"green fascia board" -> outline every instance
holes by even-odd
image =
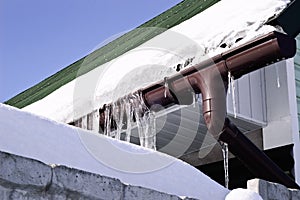
[[[51,76],[32,87],[17,95],[4,103],[18,108],[22,108],[35,102],[45,97],[54,91],[78,77],[115,58],[140,45],[166,30],[173,27],[203,11],[219,1],[220,0],[185,0],[159,15],[131,31],[123,35],[109,43],[77,61]]]

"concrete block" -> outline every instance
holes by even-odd
[[[68,193],[65,199],[61,199],[64,200],[75,200],[73,199],[78,200],[99,200],[99,198],[94,197],[90,197],[89,195],[89,197],[81,195],[77,193],[78,194],[74,193]],[[55,199],[56,200],[54,197],[53,200]]]
[[[258,179],[252,179],[247,182],[247,188],[260,194],[264,200],[300,200],[300,190],[293,189],[289,189],[283,185],[277,183],[269,182],[264,180]]]
[[[22,187],[33,186],[39,188],[45,188],[50,181],[52,176],[51,167],[41,162],[34,160],[2,152],[0,152],[0,184],[2,181],[2,185],[22,185]]]
[[[10,200],[25,200],[29,199],[29,196],[27,191],[23,190],[16,189],[14,190],[13,191],[10,196]]]
[[[11,194],[9,200],[20,200],[18,199],[24,200],[22,199],[31,200],[66,200],[67,198],[67,196],[63,194],[50,194],[49,192],[43,191],[35,191],[25,190],[15,189]],[[72,198],[75,199],[79,199],[77,198]]]
[[[300,190],[293,189],[289,189],[290,195],[291,198],[289,199],[294,200],[300,200]]]
[[[248,180],[247,183],[247,189],[249,189],[257,193],[265,200],[269,199],[268,198],[268,182],[264,180],[258,179],[251,179],[253,180]]]
[[[146,199],[165,200],[180,200],[180,198],[174,195],[167,194],[163,193],[153,190],[145,188],[143,188],[139,186],[133,186],[127,185],[129,186],[125,186],[124,195],[124,200],[135,200]]]
[[[0,199],[3,200],[9,200],[10,198],[10,196],[12,192],[12,190],[4,187],[3,188],[0,184]]]
[[[67,198],[68,197],[64,194],[49,194],[48,196],[47,194],[47,199],[56,200],[66,200]]]
[[[123,184],[117,179],[106,177],[75,169],[64,167],[66,166],[60,166],[53,168],[53,175],[52,184],[50,188],[51,192],[56,191],[60,192],[62,190],[68,193],[74,193],[84,197],[84,196],[92,199],[106,199],[104,200],[115,199],[113,200],[121,199],[123,194]]]
[[[280,184],[274,183],[268,183],[268,198],[274,200],[289,200],[290,198],[290,194],[288,189],[284,186]]]

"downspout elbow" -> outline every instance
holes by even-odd
[[[170,88],[178,99],[178,104],[184,104],[186,105],[192,103],[191,99],[191,92],[197,93],[202,95],[202,106],[203,116],[209,132],[218,140],[220,134],[223,128],[225,120],[226,114],[226,90],[227,74],[228,70],[224,61],[219,61],[219,62],[208,67],[201,69],[197,69],[197,65],[194,69],[193,73],[188,74],[184,74],[181,78],[177,78],[171,81]]]
[[[221,132],[223,128],[226,116],[226,92],[227,90],[225,84],[227,82],[226,77],[222,76],[226,70],[225,62],[220,62],[212,67],[206,68],[196,73],[189,75],[187,78],[190,84],[195,91],[201,92],[202,96],[202,108],[203,116],[209,132],[213,135],[214,138],[218,140]]]

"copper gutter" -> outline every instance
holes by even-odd
[[[299,186],[288,176],[271,160],[248,139],[226,118],[226,96],[228,71],[236,79],[246,74],[283,59],[290,58],[294,56],[296,52],[296,43],[294,39],[286,35],[276,32],[271,32],[252,41],[216,56],[197,65],[186,69],[172,77],[168,78],[168,83],[169,87],[165,88],[163,81],[157,83],[141,90],[142,92],[145,104],[150,108],[156,108],[156,104],[165,107],[169,107],[175,104],[187,105],[193,103],[193,97],[192,92],[201,93],[202,97],[203,115],[209,132],[218,140],[228,143],[229,149],[238,158],[259,178],[280,183],[291,188],[299,188]],[[167,90],[167,96],[165,97],[165,90]]]

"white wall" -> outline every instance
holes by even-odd
[[[257,124],[264,125],[266,124],[266,110],[264,78],[264,70],[258,70],[246,75],[235,81],[234,86],[235,84],[235,103],[237,115],[238,117]],[[232,92],[227,97],[227,109],[230,115],[234,115]]]
[[[293,125],[291,112],[292,100],[289,95],[293,96],[294,102],[296,97],[295,90],[292,95],[290,92],[289,87],[291,87],[291,83],[289,81],[293,80],[293,84],[295,84],[294,79],[289,80],[288,76],[291,76],[293,64],[287,61],[281,61],[281,62],[271,65],[265,68],[265,78],[266,98],[267,126],[263,130],[264,149],[268,149],[277,147],[293,143],[293,132],[292,125]],[[280,86],[278,87],[277,83],[277,78],[279,78]],[[278,72],[279,73],[275,72],[277,67]]]
[[[267,67],[249,74],[236,81],[236,100],[237,116],[240,118],[244,118],[255,123],[261,123],[263,130],[263,147],[265,150],[290,144],[294,144],[294,149],[293,153],[295,161],[295,174],[297,183],[300,183],[300,150],[299,131],[297,111],[297,106],[295,80],[295,76],[294,59],[289,59],[271,65]],[[227,104],[229,112],[233,113],[232,97],[230,93],[227,98]]]
[[[293,63],[289,61],[282,61],[246,75],[235,81],[235,91],[236,95],[235,98],[237,114],[237,117],[261,125],[263,129],[264,149],[268,149],[293,143],[292,116],[291,110],[294,102],[290,101],[296,101],[295,96],[296,98],[295,89],[291,90],[291,84],[295,84],[294,78],[287,78],[290,77],[294,77]],[[227,101],[227,105],[229,114],[233,115],[233,107],[232,94],[228,94]]]
[[[297,104],[296,93],[295,74],[294,59],[289,59],[287,62],[287,73],[288,87],[289,101],[290,109],[289,109],[291,117],[292,131],[292,139],[294,144],[293,153],[294,158],[295,162],[294,169],[295,178],[297,183],[300,184],[300,145],[299,130]]]

